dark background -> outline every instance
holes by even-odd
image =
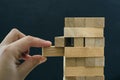
[[[2,40],[11,29],[15,27],[17,28],[24,33],[28,35],[31,35],[39,37],[45,39],[50,40],[54,43],[54,37],[56,36],[63,35],[64,19],[66,17],[82,17],[86,16],[91,17],[105,17],[106,19],[105,36],[106,40],[105,53],[106,61],[105,68],[105,72],[106,80],[120,80],[120,32],[120,0],[0,0],[0,41],[2,41]],[[61,57],[57,58],[48,58],[47,62],[41,65],[40,65],[32,71],[26,79],[27,80],[62,80],[63,76],[63,59],[64,58]],[[41,49],[32,48],[31,53],[32,56],[35,53],[41,53]]]

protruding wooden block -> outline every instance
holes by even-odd
[[[86,17],[85,19],[86,23],[85,21],[86,27],[105,27],[105,18],[103,17]]]
[[[65,47],[65,39],[62,35],[61,37],[55,37],[55,47]]]
[[[104,44],[104,38],[102,37],[100,38],[85,38],[85,47],[104,47],[105,42]]]
[[[85,65],[88,66],[94,66],[92,67],[97,66],[100,67],[98,66],[104,67],[104,58],[102,57],[98,57],[100,58],[86,58],[85,61]]]
[[[83,47],[84,43],[84,38],[76,37],[74,39],[74,47]]]
[[[103,37],[103,28],[64,28],[64,36],[67,37]]]
[[[80,76],[81,77],[88,76],[92,77],[90,76],[102,76],[104,74],[104,70],[103,67],[86,67],[88,68],[84,67],[65,67],[65,76],[69,76],[67,77],[72,76],[76,76],[76,77]]]
[[[42,48],[42,55],[45,56],[50,57],[57,56],[55,57],[60,56],[64,56],[64,48],[62,47],[57,47],[51,46],[53,47]]]
[[[85,18],[79,17],[66,17],[65,20],[65,27],[75,27],[73,28],[80,27],[85,27]]]
[[[104,55],[104,48],[100,47],[90,48],[91,47],[86,48],[88,47],[65,47],[65,57],[103,57]]]
[[[82,58],[76,58],[76,66],[85,66],[85,58],[83,57],[84,58],[80,57]]]
[[[94,77],[86,77],[86,80],[104,80],[104,76],[96,76]]]

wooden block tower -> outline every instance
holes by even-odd
[[[64,36],[56,37],[55,38],[55,46],[50,47],[46,48],[43,48],[43,56],[51,57],[60,56],[64,56],[64,80],[104,80],[104,64],[105,60],[104,55],[104,23],[105,19],[102,17],[81,17],[83,18],[77,17],[69,17],[65,18]]]

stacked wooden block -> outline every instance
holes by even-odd
[[[100,17],[99,18],[95,17],[94,18],[88,17],[81,18],[75,17],[67,17],[69,18],[65,18],[65,25],[64,32],[64,36],[59,37],[55,37],[55,46],[54,46],[47,48],[43,48],[43,56],[64,56],[64,79],[67,80],[104,80],[104,33],[104,18]]]

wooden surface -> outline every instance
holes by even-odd
[[[85,66],[94,66],[92,67],[97,66],[100,67],[98,66],[104,67],[104,61],[105,63],[104,57],[100,57],[96,58],[86,58],[85,61]]]
[[[103,67],[66,67],[65,70],[65,76],[78,76],[82,77],[87,76],[103,76],[104,72],[104,71]]]
[[[103,37],[103,28],[64,28],[64,36],[67,37]]]
[[[100,47],[98,48],[94,48],[80,47],[65,47],[65,56],[68,57],[103,57],[104,55],[104,50],[102,49],[105,49]]]
[[[65,39],[62,35],[61,37],[55,37],[55,47],[65,47]]]
[[[65,27],[75,27],[73,28],[80,27],[104,27],[105,25],[105,18],[103,17],[66,17],[65,20]]]
[[[58,47],[50,46],[52,47],[42,48],[42,55],[47,57],[51,57],[64,56],[64,48],[62,47]]]

